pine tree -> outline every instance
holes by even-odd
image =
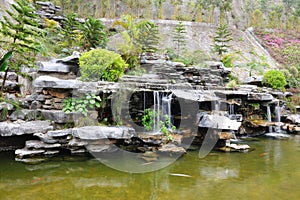
[[[138,27],[139,33],[136,40],[139,45],[141,45],[142,51],[143,52],[155,52],[158,50],[159,40],[159,32],[158,27],[155,23],[148,21],[144,21],[144,23],[139,23]]]
[[[42,50],[41,43],[37,40],[42,37],[42,31],[38,28],[38,24],[37,19],[38,15],[36,14],[34,9],[27,1],[23,0],[18,0],[16,3],[11,5],[14,11],[5,10],[8,16],[3,16],[3,19],[0,20],[1,27],[0,32],[3,36],[0,41],[3,43],[2,48],[3,48],[14,53],[13,61],[6,67],[1,89],[1,93],[3,92],[5,83],[7,76],[8,70],[13,70],[17,72],[20,72],[21,65],[25,65],[28,67],[33,67],[35,64],[36,54]]]
[[[233,41],[232,34],[231,32],[230,32],[228,27],[227,24],[221,24],[217,29],[217,30],[213,39],[214,44],[213,49],[214,52],[218,53],[219,56],[222,56],[223,54],[228,52],[228,48],[230,47],[229,43],[232,39]]]
[[[173,41],[175,44],[177,51],[177,56],[180,56],[181,50],[183,50],[185,48],[186,44],[186,37],[185,39],[186,33],[187,33],[185,28],[182,22],[179,22],[175,28],[174,30],[173,37]]]

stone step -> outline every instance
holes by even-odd
[[[26,148],[30,150],[33,149],[37,150],[40,149],[50,149],[59,148],[63,145],[56,143],[52,144],[48,144],[38,140],[28,140],[30,141],[26,141],[25,146]]]

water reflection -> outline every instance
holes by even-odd
[[[222,167],[204,167],[200,169],[200,174],[204,177],[210,180],[218,181],[219,180],[223,180],[231,178],[238,178],[239,176],[239,170],[237,169],[230,169]]]
[[[153,200],[160,199],[236,199],[299,199],[300,193],[297,187],[300,183],[300,161],[298,153],[300,141],[300,136],[285,141],[271,140],[263,140],[254,142],[250,145],[256,149],[248,153],[212,153],[204,159],[199,159],[198,152],[190,152],[173,164],[159,171],[141,174],[130,174],[117,171],[110,168],[95,160],[76,162],[68,162],[64,161],[43,163],[39,165],[25,165],[14,162],[13,155],[9,158],[0,154],[0,199],[106,199],[149,199]],[[180,174],[192,176],[173,176],[169,174]]]

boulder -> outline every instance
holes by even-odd
[[[15,82],[9,81],[5,81],[5,87],[4,85],[5,89],[7,89],[9,91],[13,91],[18,90],[18,84]],[[2,85],[3,80],[0,80],[0,84]]]
[[[263,77],[264,76],[251,76],[253,77],[249,77],[243,82],[250,85],[257,85],[261,86],[262,85]]]
[[[271,94],[263,93],[250,93],[248,96],[248,100],[255,101],[273,101],[274,99],[274,98]]]
[[[89,144],[87,141],[83,141],[78,139],[73,139],[69,141],[67,145],[70,147],[83,147]]]
[[[70,66],[60,63],[50,62],[38,62],[39,72],[45,72],[49,73],[53,72],[62,73],[68,73],[72,70],[70,70]]]
[[[8,72],[7,75],[6,80],[11,81],[17,81],[18,75],[14,72]],[[0,72],[0,79],[3,79],[5,74],[5,72]]]
[[[118,139],[129,139],[133,137],[137,136],[134,129],[129,127],[116,127],[98,126],[86,126],[88,127],[74,128],[73,131],[73,136],[79,138],[83,140],[96,140],[109,138]]]
[[[37,117],[39,112],[36,110],[23,109],[21,110],[17,110],[12,113],[9,118],[11,121],[15,121],[19,119],[24,120],[35,120]]]
[[[31,157],[39,155],[41,155],[46,151],[44,150],[29,150],[25,148],[23,149],[17,149],[15,152],[16,157],[19,158],[27,157]]]
[[[78,64],[79,60],[80,56],[81,56],[80,52],[74,51],[71,56],[65,57],[66,58],[57,59],[56,62],[57,63],[71,64],[76,65],[80,65]]]
[[[30,106],[31,109],[39,109],[43,107],[42,103],[39,101],[33,101]]]
[[[228,145],[227,143],[225,147],[218,148],[221,150],[227,152],[244,152],[249,150],[250,148],[250,146],[246,144],[240,144],[228,143]]]
[[[300,124],[300,115],[298,114],[292,114],[294,115],[289,115],[287,118],[287,120],[294,124]]]
[[[237,130],[240,128],[241,124],[241,122],[237,122],[236,120],[232,120],[227,117],[222,115],[216,114],[211,115],[206,113],[201,114],[199,120],[199,124],[198,126],[202,128],[209,128],[223,130]]]
[[[158,151],[160,153],[169,153],[182,154],[186,153],[186,150],[182,147],[177,146],[174,144],[171,143],[167,144],[161,145],[163,146],[159,148]]]
[[[1,102],[0,105],[0,111],[4,109],[8,109],[6,110],[10,111],[14,110],[14,106],[11,104],[5,102]]]
[[[11,136],[28,134],[32,134],[40,132],[40,133],[44,133],[48,131],[53,129],[53,126],[47,121],[32,121],[28,122],[15,123],[5,122],[1,122],[0,125],[0,136],[5,136],[3,137]]]
[[[72,135],[72,129],[64,129],[64,130],[48,131],[47,135],[50,137],[55,138],[61,138],[68,137],[66,136]]]
[[[77,89],[81,87],[82,83],[81,81],[77,80],[65,80],[50,76],[41,76],[34,80],[33,85],[34,87],[39,88],[51,88],[68,89]]]
[[[53,137],[48,136],[47,132],[46,134],[40,133],[36,133],[33,135],[39,137],[40,140],[45,143],[50,144],[58,143],[59,141],[55,139],[51,138]]]

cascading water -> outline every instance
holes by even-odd
[[[276,107],[275,108],[275,114],[276,120],[278,123],[277,129],[276,132],[273,132],[273,127],[271,126],[269,126],[269,133],[267,133],[264,135],[271,137],[282,139],[284,138],[288,138],[290,136],[287,134],[281,133],[280,123],[281,121],[281,108],[279,104],[279,102],[278,102]],[[270,105],[269,106],[268,104],[267,109],[268,122],[272,122],[271,116],[271,112]]]
[[[268,122],[272,122],[271,109],[269,103],[267,106],[267,114]],[[272,133],[273,131],[272,126],[269,126],[269,133]]]
[[[276,122],[281,122],[281,109],[282,109],[279,104],[279,102],[278,100],[276,107],[275,108],[275,112]]]
[[[162,98],[162,111],[163,116],[167,115],[170,121],[171,122],[172,122],[171,109],[172,94],[164,96]],[[171,129],[172,125],[173,124],[168,124],[168,128]]]
[[[159,126],[160,121],[164,119],[165,118],[161,117],[167,115],[171,123],[172,121],[171,108],[172,94],[168,95],[163,95],[158,92],[160,91],[154,91],[153,94],[154,103],[153,106],[153,131],[154,133],[159,132],[160,128],[160,124]],[[169,127],[171,130],[172,124],[172,123],[168,125],[168,129]]]
[[[159,91],[154,91],[153,94],[154,103],[153,106],[153,132],[158,132],[160,128],[159,129],[160,116],[161,112],[160,109],[161,105],[160,107],[161,100]]]
[[[234,108],[234,104],[229,104],[229,115],[234,115],[235,113]]]
[[[215,100],[215,104],[214,107],[215,111],[220,111],[220,103],[221,103],[218,99],[216,102]]]
[[[281,112],[282,108],[279,103],[279,101],[278,101],[276,106],[275,108],[275,112],[276,122],[278,122],[276,129],[276,132],[281,132],[280,121],[281,123]]]

